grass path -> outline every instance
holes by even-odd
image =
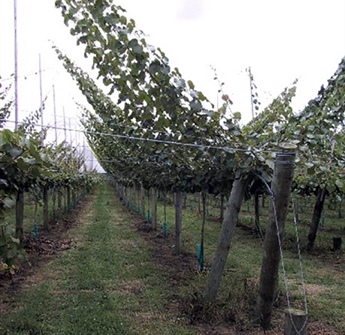
[[[140,335],[232,335],[243,329],[242,335],[262,335],[262,330],[253,328],[250,314],[256,298],[262,251],[261,245],[256,237],[243,230],[237,229],[222,282],[218,302],[214,306],[202,305],[195,294],[201,292],[205,284],[207,272],[201,274],[196,271],[196,246],[200,238],[200,216],[191,210],[184,210],[183,225],[184,256],[178,257],[172,254],[173,233],[163,239],[156,233],[138,232],[138,219],[130,214],[116,198],[114,190],[105,183],[89,200],[79,213],[78,220],[80,224],[67,231],[63,239],[73,239],[75,248],[60,253],[43,266],[35,269],[34,274],[27,278],[21,289],[12,297],[12,291],[0,287],[0,335],[56,335],[98,335]],[[334,254],[329,252],[324,255],[303,255],[309,310],[309,334],[337,335],[345,332],[344,313],[345,283],[343,266],[345,253]],[[293,302],[299,306],[304,301],[301,295],[299,265],[296,253],[288,250],[285,254],[285,264]],[[206,266],[209,267],[221,226],[215,221],[209,221],[206,226],[205,252]],[[281,276],[282,297],[273,316],[273,329],[266,333],[270,335],[283,332],[285,302],[283,285]],[[173,232],[174,209],[171,205],[167,209],[168,231]],[[159,205],[158,214],[161,223],[163,216],[163,207]],[[197,321],[194,326],[190,325],[191,320]],[[185,312],[177,315],[178,309]]]
[[[151,260],[147,243],[132,227],[132,218],[117,200],[112,189],[105,184],[92,198],[79,216],[80,224],[67,233],[76,243],[76,248],[67,251],[51,262],[38,269],[40,280],[19,292],[6,314],[1,316],[0,334],[68,334],[72,335],[141,334],[159,335],[170,334],[195,334],[195,332],[179,324],[177,315],[166,315],[165,310],[167,288],[164,281],[164,275]]]

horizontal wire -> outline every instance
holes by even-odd
[[[231,153],[240,152],[261,152],[276,153],[276,151],[270,151],[266,150],[258,149],[251,147],[246,149],[242,148],[237,148],[226,146],[218,146],[206,145],[191,143],[186,143],[166,140],[162,140],[149,138],[136,137],[134,136],[115,134],[107,133],[77,129],[73,129],[65,127],[58,127],[47,125],[42,126],[49,129],[54,129],[86,134],[93,135],[97,135],[116,138],[147,142],[166,144],[181,146],[198,148],[205,149],[210,149],[221,150],[226,151]],[[4,122],[15,123],[15,121],[3,119],[0,119],[0,122]],[[29,125],[29,123],[22,122],[18,122],[18,124],[25,125]],[[36,125],[37,127],[41,127],[41,125]]]

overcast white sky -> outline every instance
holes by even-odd
[[[135,20],[138,28],[146,33],[151,44],[162,48],[170,60],[172,66],[177,66],[185,79],[191,79],[194,83],[211,101],[217,104],[218,83],[213,80],[214,76],[210,66],[216,68],[221,81],[225,82],[224,90],[228,93],[234,103],[233,111],[241,111],[244,123],[251,118],[249,82],[245,69],[250,66],[259,90],[260,99],[264,105],[299,77],[298,94],[294,104],[296,111],[302,109],[309,100],[315,97],[320,87],[336,70],[341,58],[345,56],[345,0],[160,0],[115,0],[114,3],[119,4],[128,11],[128,16]],[[70,36],[68,28],[64,25],[59,10],[55,9],[53,0],[17,0],[18,12],[19,91],[19,103],[20,119],[39,106],[38,54],[41,53],[42,63],[43,95],[48,95],[45,123],[52,123],[52,85],[55,85],[59,125],[63,127],[62,106],[74,127],[77,110],[72,99],[85,104],[85,101],[51,49],[50,39],[83,68],[89,70],[89,62],[83,58],[83,48],[76,46],[74,37]],[[13,0],[0,0],[0,74],[2,78],[9,78],[14,71]],[[11,81],[2,80],[3,85]],[[59,133],[60,141],[64,134]]]

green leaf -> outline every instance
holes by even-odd
[[[13,207],[15,205],[15,201],[11,198],[9,197],[7,197],[3,199],[2,202],[3,206],[8,209]]]

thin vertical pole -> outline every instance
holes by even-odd
[[[58,141],[57,128],[57,123],[56,106],[56,100],[55,91],[55,87],[53,84],[53,103],[54,119],[55,136],[55,145],[57,146]]]
[[[250,85],[250,89],[251,105],[252,119],[254,119],[254,110],[253,93],[253,77],[251,72],[251,68],[249,66],[248,70]]]
[[[14,72],[15,92],[15,130],[19,129],[18,128],[18,53],[17,32],[17,0],[14,0],[14,51],[15,65]]]
[[[39,76],[40,94],[40,107],[41,125],[41,142],[43,143],[44,136],[43,133],[43,127],[44,123],[43,116],[43,98],[42,81],[42,76],[41,59],[41,54],[39,54]]]
[[[87,170],[87,162],[85,152],[85,134],[83,137],[83,153],[84,165],[84,169]]]
[[[67,135],[66,124],[65,109],[63,106],[63,117],[64,131],[64,135],[65,147],[67,143]]]
[[[69,125],[70,139],[70,144],[72,147],[73,143],[72,133],[71,124],[71,118],[69,118]]]
[[[94,156],[92,151],[90,147],[91,164],[91,170],[93,170],[94,166]]]

